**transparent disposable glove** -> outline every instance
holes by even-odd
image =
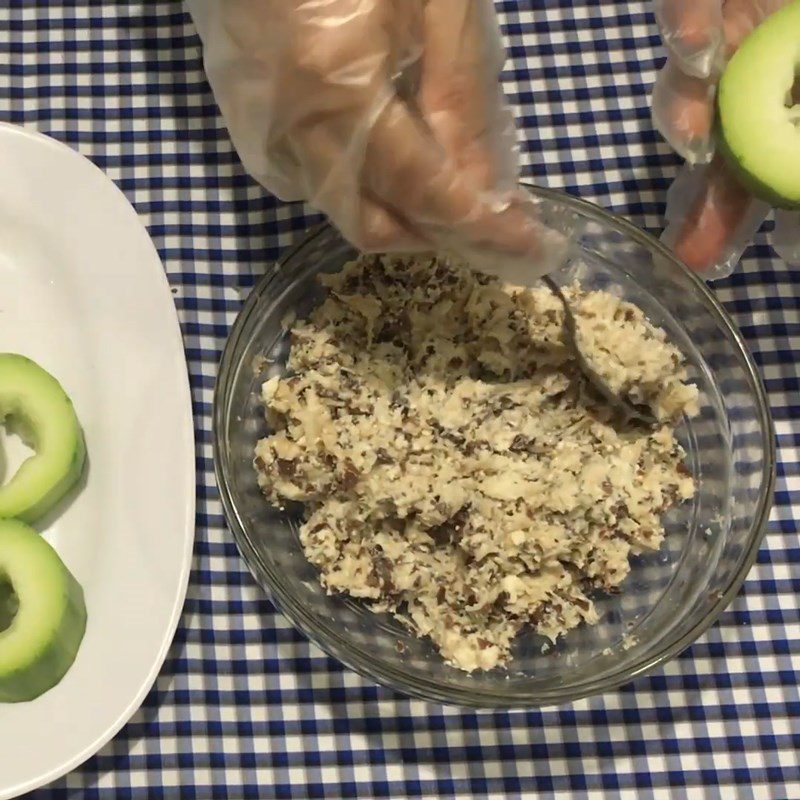
[[[207,75],[238,152],[247,170],[264,186],[284,201],[305,200],[328,215],[347,239],[363,251],[451,249],[484,265],[498,254],[512,258],[535,278],[554,267],[563,252],[564,238],[537,222],[534,204],[518,187],[516,139],[513,118],[505,105],[498,78],[505,57],[491,0],[189,0],[188,4],[203,43]]]
[[[657,78],[652,97],[653,118],[657,129],[686,162],[668,193],[664,240],[686,264],[708,279],[725,277],[733,271],[743,251],[771,210],[769,205],[755,198],[743,187],[715,149],[714,135],[716,87],[725,64],[749,33],[789,0],[656,0],[656,14],[663,39],[668,49],[668,59]],[[773,246],[788,263],[800,263],[800,212],[776,210]]]

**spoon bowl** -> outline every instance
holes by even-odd
[[[565,328],[576,357],[576,361],[582,373],[594,390],[622,417],[625,422],[636,422],[649,427],[655,427],[658,423],[657,417],[653,413],[648,405],[634,402],[614,391],[597,369],[592,365],[591,360],[581,348],[577,327],[576,317],[569,301],[564,294],[560,286],[549,276],[543,276],[542,281],[547,287],[562,303],[565,314]]]

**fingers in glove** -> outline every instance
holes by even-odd
[[[671,57],[658,74],[652,95],[652,116],[654,125],[671,147],[690,164],[703,164],[709,162],[714,152],[713,130],[715,114],[714,100],[716,91],[715,83],[688,75],[680,70]]]
[[[497,176],[491,149],[492,123],[502,111],[496,77],[499,66],[489,33],[484,29],[482,17],[484,1],[465,3],[461,0],[431,0],[425,6],[425,52],[423,56],[419,102],[421,114],[447,155],[464,174],[465,178],[481,188],[492,187]]]
[[[509,145],[507,129],[498,130],[498,122],[503,123],[504,104],[497,78],[504,57],[493,8],[486,0],[429,0],[425,7],[425,51],[422,62],[419,108],[424,124],[412,117],[403,106],[395,106],[382,117],[372,134],[366,169],[375,176],[369,189],[408,220],[409,227],[423,233],[433,228],[439,243],[448,240],[462,251],[485,249],[514,256],[533,257],[540,253],[544,234],[532,208],[521,195],[513,198],[497,191],[500,180],[510,174],[516,187],[516,164],[510,169],[502,163],[502,156],[513,155],[513,143]],[[394,171],[370,169],[369,164],[395,164]]]
[[[465,176],[423,125],[402,102],[396,99],[391,102],[371,131],[363,175],[364,183],[370,192],[408,224],[411,229],[427,237],[427,230],[463,235],[474,246],[486,245],[508,253],[536,255],[539,245],[538,228],[534,221],[511,203],[481,189]]]
[[[430,248],[430,242],[418,236],[388,209],[384,207],[377,201],[363,194],[360,199],[360,209],[358,215],[358,227],[347,235],[348,240],[357,248],[363,252],[417,252]]]
[[[408,97],[412,96],[418,89],[417,81],[418,67],[424,51],[424,15],[423,4],[415,0],[390,0],[382,4],[383,22],[384,29],[389,31],[388,40],[390,51],[391,76],[400,89],[401,77],[412,72],[415,79],[402,82],[408,88]]]
[[[752,238],[769,212],[769,206],[756,199],[741,185],[721,158],[717,156],[708,166],[698,169],[685,168],[671,188],[668,198],[667,216],[669,223],[663,239],[686,265],[707,279],[722,277],[731,273],[747,244]]]
[[[652,96],[652,113],[655,126],[672,147],[691,165],[708,163],[714,152],[713,134],[716,82],[723,64],[735,51],[747,35],[770,14],[786,4],[787,0],[662,0],[657,5],[656,11],[663,38],[670,51],[670,56],[657,77]]]
[[[723,0],[656,0],[655,12],[663,40],[683,72],[696,77],[708,79],[718,73],[723,41]]]
[[[773,13],[787,4],[790,0],[725,0],[723,8],[723,28],[726,47],[726,57],[730,58],[746,37],[762,22]]]

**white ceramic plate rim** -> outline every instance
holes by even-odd
[[[127,206],[128,218],[125,223],[131,230],[131,236],[146,237],[152,256],[149,264],[141,264],[141,269],[149,269],[153,274],[149,279],[160,284],[162,292],[169,300],[174,315],[173,340],[165,344],[179,349],[181,356],[181,389],[184,412],[181,420],[175,423],[180,426],[179,435],[182,450],[181,457],[185,459],[185,495],[176,499],[184,511],[185,525],[180,533],[183,538],[180,571],[168,624],[164,626],[161,645],[154,657],[149,671],[142,678],[138,689],[117,715],[115,720],[88,744],[83,744],[69,759],[61,761],[35,777],[13,784],[3,785],[0,775],[0,799],[12,798],[48,784],[70,772],[95,754],[116,735],[137,711],[154,684],[172,644],[185,601],[191,568],[194,541],[196,501],[195,445],[191,393],[182,337],[167,278],[159,256],[142,222],[119,188],[93,163],[69,147],[43,134],[0,121],[0,146],[14,146],[15,141],[27,140],[57,153],[59,157],[81,162],[80,167],[98,174],[117,197],[112,201]]]

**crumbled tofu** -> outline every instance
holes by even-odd
[[[603,293],[570,289],[599,358],[615,358],[608,370],[621,389],[655,409],[663,423],[654,432],[620,422],[587,385],[564,338],[563,306],[546,288],[513,289],[459,264],[437,258],[366,256],[346,265],[341,273],[321,277],[329,296],[306,320],[294,323],[287,375],[264,383],[262,396],[271,433],[257,444],[254,462],[265,498],[279,506],[287,500],[304,502],[307,513],[299,538],[325,589],[365,600],[375,611],[391,613],[420,636],[428,636],[448,663],[467,671],[490,669],[507,663],[513,641],[522,629],[534,630],[552,642],[576,625],[597,623],[593,594],[617,591],[629,572],[629,555],[659,548],[665,533],[660,519],[667,508],[692,496],[695,487],[672,429],[681,415],[697,413],[696,390],[687,384],[681,354],[631,305]]]

